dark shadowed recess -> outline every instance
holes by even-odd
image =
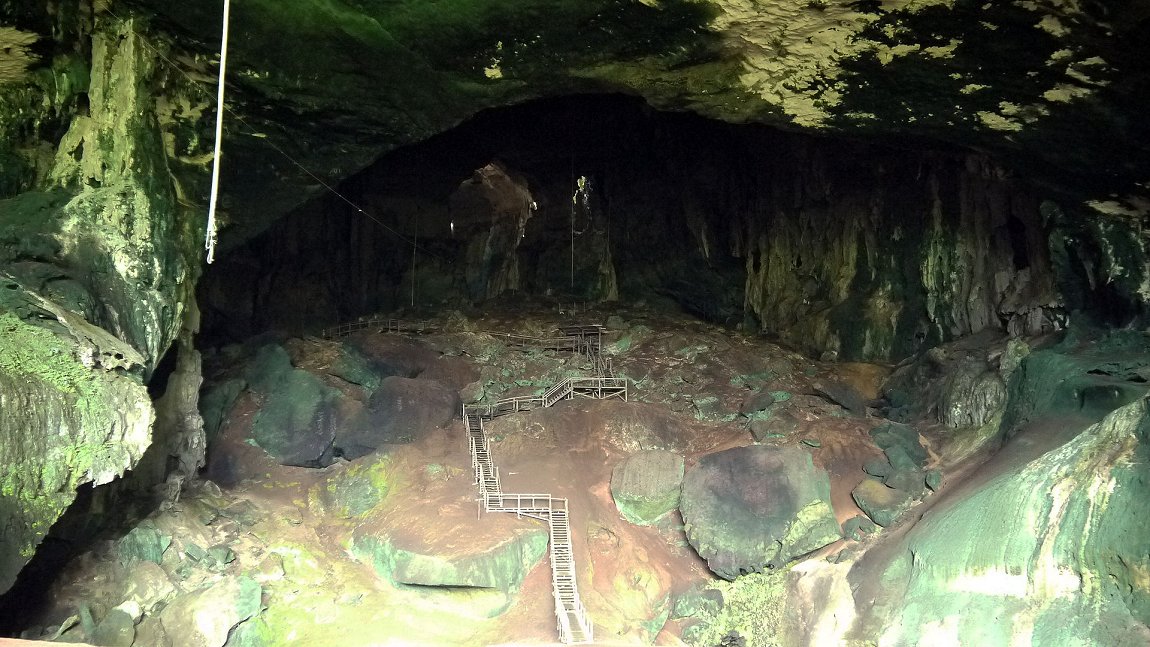
[[[424,142],[396,150],[341,185],[339,191],[384,224],[377,223],[330,193],[299,209],[209,268],[200,288],[207,343],[236,340],[271,329],[300,332],[372,312],[409,308],[465,308],[475,303],[461,286],[468,239],[453,224],[452,195],[481,167],[494,161],[525,177],[537,206],[518,245],[520,292],[570,301],[595,300],[589,267],[579,267],[573,282],[570,267],[572,237],[580,257],[591,240],[610,250],[622,301],[646,300],[680,307],[707,320],[733,325],[743,322],[748,220],[776,217],[782,186],[801,181],[794,169],[816,154],[828,156],[838,185],[866,183],[868,174],[857,171],[880,164],[909,164],[906,153],[961,159],[959,149],[917,141],[887,141],[884,145],[787,133],[759,125],[732,125],[689,114],[654,111],[640,99],[619,95],[584,95],[543,100],[484,112],[460,126]],[[571,213],[579,176],[591,180],[591,213]]]

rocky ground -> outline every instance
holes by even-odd
[[[486,426],[505,492],[548,493],[569,499],[579,589],[602,644],[773,645],[799,633],[809,637],[841,600],[846,569],[880,580],[890,567],[881,557],[928,507],[1010,471],[976,471],[999,442],[1007,380],[1031,347],[991,336],[956,344],[898,367],[814,362],[761,339],[640,306],[572,312],[530,303],[503,304],[481,313],[440,315],[423,334],[396,334],[367,329],[341,340],[262,338],[209,355],[202,409],[212,443],[204,479],[126,532],[76,559],[53,586],[48,607],[30,623],[24,637],[125,645],[241,645],[542,644],[556,641],[544,522],[502,514],[479,514],[459,404],[541,392],[566,376],[587,374],[592,367],[579,356],[511,344],[498,333],[549,336],[563,323],[605,323],[604,353],[631,383],[630,401],[577,399],[493,420]]]

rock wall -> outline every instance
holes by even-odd
[[[1076,328],[1061,345],[1028,354],[1010,377],[1010,393],[1000,431],[1006,438],[995,455],[909,518],[899,530],[832,565],[809,562],[791,575],[788,611],[802,620],[791,624],[786,644],[837,644],[854,637],[886,644],[1062,645],[1070,634],[1083,645],[1141,645],[1150,639],[1150,587],[1145,576],[1150,563],[1144,544],[1150,529],[1142,504],[1148,494],[1144,468],[1150,448],[1150,406],[1146,385],[1150,339],[1143,333],[1084,334]]]
[[[802,152],[795,172],[774,176],[765,216],[749,222],[746,250],[748,273],[747,307],[758,316],[765,330],[779,332],[784,340],[809,351],[830,352],[843,359],[888,359],[902,357],[945,341],[990,328],[1005,328],[1016,334],[1032,334],[1061,327],[1062,301],[1056,289],[1036,189],[981,155],[898,154],[892,151],[863,151],[850,147],[837,151],[818,148]]]
[[[182,329],[195,330],[196,320],[187,316],[198,271],[198,243],[204,219],[191,206],[180,202],[196,184],[175,179],[203,175],[202,145],[187,136],[198,128],[200,98],[189,79],[156,67],[164,42],[146,40],[144,24],[93,11],[89,2],[77,1],[26,7],[19,12],[17,32],[32,43],[27,67],[0,79],[0,158],[22,162],[5,168],[0,207],[0,315],[3,321],[0,348],[0,426],[4,434],[0,487],[0,591],[5,591],[83,483],[106,484],[135,466],[150,443],[153,406],[145,384]]]

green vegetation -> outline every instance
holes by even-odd
[[[77,360],[75,346],[45,329],[33,326],[6,312],[0,314],[0,327],[5,341],[0,346],[0,389],[14,406],[0,410],[0,437],[7,439],[0,446],[0,464],[11,467],[0,472],[0,527],[4,528],[2,537],[16,552],[0,563],[0,589],[4,588],[75,495],[75,488],[84,481],[106,482],[130,466],[149,444],[149,428],[152,414],[144,388],[132,378],[87,369]],[[45,435],[42,428],[57,428],[58,434]]]

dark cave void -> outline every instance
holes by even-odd
[[[509,292],[566,302],[617,300],[683,309],[709,321],[758,329],[808,352],[846,359],[901,358],[935,343],[991,327],[1024,334],[1057,329],[1066,318],[1060,280],[1080,280],[1082,273],[1058,262],[1081,263],[1084,251],[1052,258],[1041,194],[1033,185],[982,154],[925,142],[868,142],[789,133],[757,125],[732,125],[688,114],[656,112],[638,99],[614,95],[587,95],[544,100],[488,112],[423,143],[393,151],[339,186],[341,194],[364,211],[329,193],[306,205],[211,265],[200,284],[205,346],[235,341],[272,329],[299,334],[374,312],[464,309]]]

